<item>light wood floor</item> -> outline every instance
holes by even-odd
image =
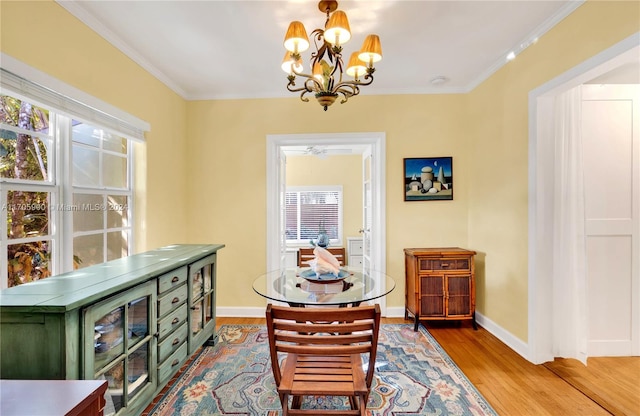
[[[586,367],[577,361],[562,359],[543,365],[532,365],[480,326],[476,332],[469,323],[448,323],[431,322],[426,325],[429,331],[486,399],[499,415],[510,416],[578,416],[619,415],[640,416],[640,357],[600,358],[589,358]],[[264,324],[264,318],[233,318],[217,317],[217,324]],[[409,322],[401,318],[383,318],[383,323],[402,323]]]

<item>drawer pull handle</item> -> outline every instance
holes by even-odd
[[[179,281],[181,279],[177,276],[174,276],[171,281],[173,282],[171,283],[175,283]]]
[[[177,317],[176,317],[172,320],[171,324],[172,322],[172,325],[174,325],[178,323],[179,322],[179,318]]]
[[[176,358],[172,363],[171,365],[172,367],[178,364],[179,362],[178,358],[177,360]]]
[[[181,339],[177,338],[173,340],[172,345],[174,345],[174,346],[178,344],[181,341],[179,340]]]
[[[442,263],[441,266],[444,267],[449,267],[449,264],[447,263]]]
[[[174,297],[172,300],[172,304],[174,304],[180,301],[180,298],[178,297]]]

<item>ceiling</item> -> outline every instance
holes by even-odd
[[[208,99],[267,98],[295,96],[286,90],[286,74],[279,68],[285,51],[282,44],[289,21],[301,20],[309,32],[324,25],[325,15],[318,10],[316,0],[265,1],[59,1],[61,5],[173,90],[187,100]],[[512,51],[516,56],[526,47],[533,47],[539,37],[582,4],[583,0],[523,1],[473,1],[343,0],[338,6],[348,14],[353,38],[344,47],[345,58],[360,47],[365,36],[372,32],[381,37],[384,59],[376,65],[375,83],[362,89],[362,94],[464,93],[470,91],[507,62],[506,56]],[[445,77],[448,81],[437,85],[430,81],[437,77]],[[303,57],[308,71],[310,50]]]

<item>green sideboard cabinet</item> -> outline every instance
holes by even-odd
[[[174,245],[100,264],[50,278],[0,291],[0,379],[104,379],[108,381],[105,415],[137,415],[145,408],[193,353],[205,343],[213,343],[215,339],[216,271],[217,252],[224,244],[205,245]]]

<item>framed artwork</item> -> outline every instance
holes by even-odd
[[[453,200],[453,178],[452,157],[424,157],[422,158],[404,158],[404,201]]]

